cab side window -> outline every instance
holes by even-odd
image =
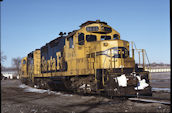
[[[74,48],[73,41],[73,37],[69,37],[69,48]]]
[[[111,40],[111,36],[101,36],[101,40]]]
[[[96,35],[86,35],[86,38],[87,42],[92,42],[97,40],[97,39]]]
[[[79,33],[78,38],[78,44],[80,45],[84,45],[84,33]]]
[[[114,34],[113,37],[113,39],[119,39],[119,35],[118,34]]]

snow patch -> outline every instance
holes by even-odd
[[[145,79],[143,79],[141,80],[140,76],[136,76],[139,81],[138,85],[139,86],[135,87],[135,90],[140,90],[145,88],[150,85],[146,83]]]
[[[41,93],[45,93],[57,95],[66,96],[74,96],[71,94],[64,94],[60,92],[53,91],[41,89],[34,88],[26,85],[24,84],[19,85],[20,88],[24,88],[25,93],[26,92],[30,92]]]
[[[141,80],[140,76],[136,76],[139,81],[141,81]]]
[[[87,87],[87,90],[89,86],[90,87],[90,84],[84,84],[78,88],[83,88]],[[90,89],[91,88],[89,88],[89,89]]]
[[[122,75],[119,77],[117,77],[118,82],[119,86],[126,87],[127,85],[127,80],[128,80],[125,75],[124,73],[123,75]]]
[[[83,84],[83,85],[78,88],[85,88],[86,84]]]
[[[27,92],[31,92],[42,93],[48,92],[48,90],[38,89],[30,87],[27,88],[23,91]]]
[[[71,94],[65,94],[62,96],[74,96]]]
[[[171,89],[169,88],[152,88],[152,91],[162,91],[167,92],[171,92]]]
[[[33,88],[24,84],[19,85],[20,88],[24,88],[25,93],[26,92],[30,92],[43,93],[47,92],[48,90],[39,89]]]
[[[20,88],[27,88],[28,86],[24,84],[19,85]]]

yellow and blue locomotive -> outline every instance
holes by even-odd
[[[144,67],[140,68],[136,65],[134,57],[134,49],[132,52],[133,54],[131,58],[129,47],[129,42],[121,39],[119,33],[105,22],[97,20],[95,21],[88,21],[80,25],[80,30],[75,30],[71,32],[66,35],[62,35],[48,43],[44,46],[30,53],[22,59],[21,64],[21,80],[25,83],[35,85],[40,88],[50,88],[60,90],[68,90],[81,93],[96,94],[107,94],[111,96],[126,96],[147,95],[152,95],[151,88],[149,81],[149,72],[144,70]]]

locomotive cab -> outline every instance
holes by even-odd
[[[82,53],[82,55],[80,55],[80,58],[82,58],[86,57],[88,60],[88,65],[89,69],[95,68],[98,69],[107,69],[112,68],[118,70],[121,68],[124,68],[124,70],[130,70],[130,72],[132,72],[135,66],[135,62],[133,58],[129,56],[129,42],[124,40],[122,40],[120,39],[120,35],[119,33],[104,22],[97,21],[93,22],[92,21],[88,21],[80,26],[82,28],[81,29],[77,31],[75,36],[72,37],[77,37],[73,40],[72,38],[72,41],[76,42],[74,46],[70,46],[73,47],[75,49],[76,53]],[[89,64],[89,62],[94,62],[94,66],[91,67],[92,64]],[[69,39],[69,44],[70,42],[70,37]]]

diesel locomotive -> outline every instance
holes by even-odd
[[[99,20],[94,21],[88,21],[80,25],[80,29],[70,32],[66,35],[62,35],[59,37],[51,41],[39,49],[37,49],[28,54],[27,56],[22,59],[21,64],[20,78],[23,83],[32,85],[40,88],[65,91],[65,90],[79,93],[90,94],[106,94],[110,96],[125,96],[148,95],[152,95],[150,83],[149,72],[144,70],[144,66],[138,67],[135,62],[134,53],[134,49],[132,49],[132,53],[130,56],[130,44],[127,40],[122,40],[119,33],[105,22]]]

